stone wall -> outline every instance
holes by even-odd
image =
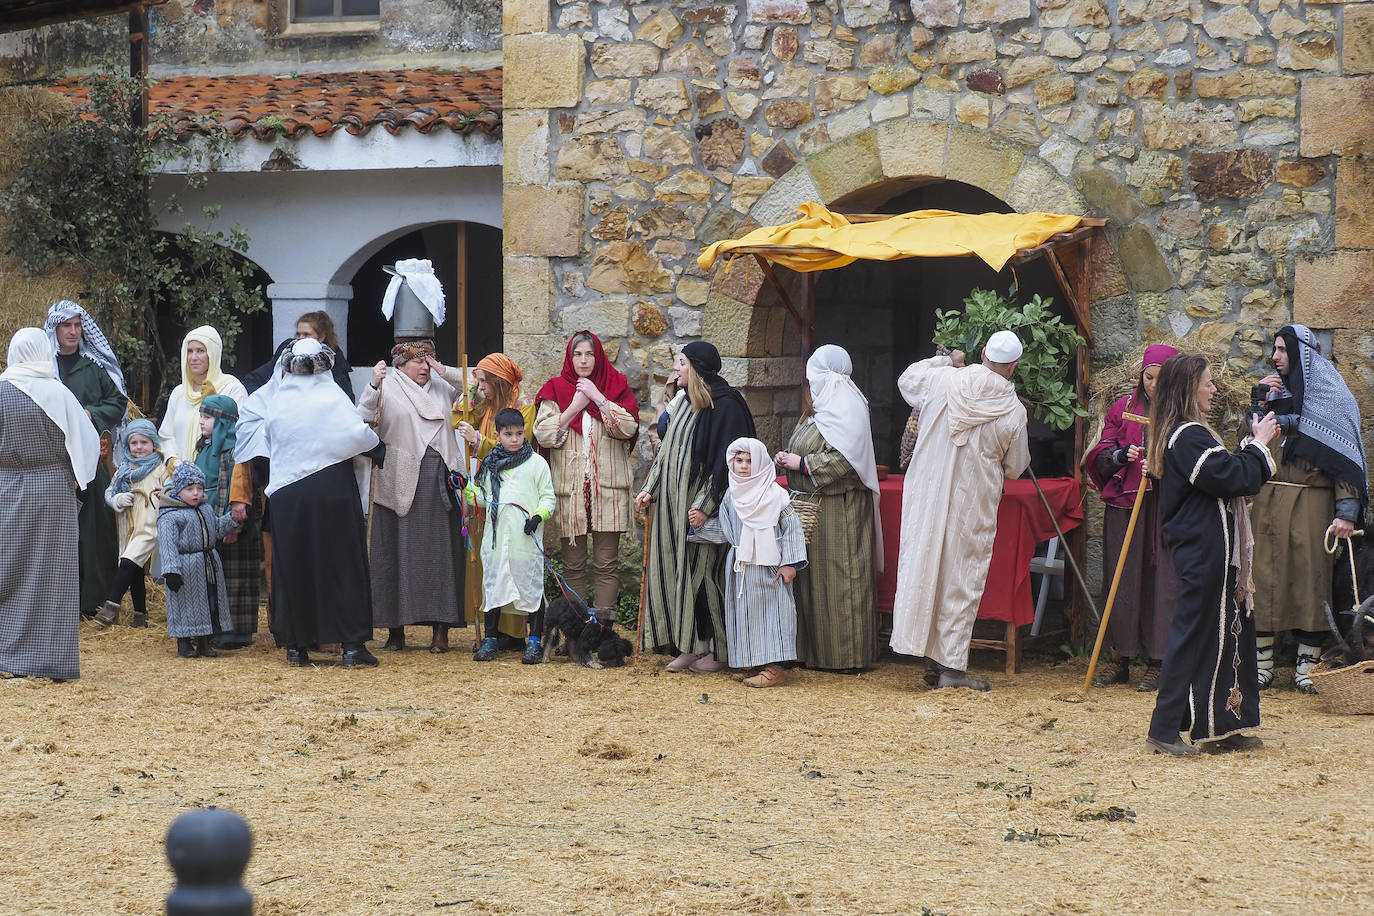
[[[674,342],[705,336],[742,363],[734,372],[747,380],[750,360],[798,359],[771,307],[755,306],[763,278],[739,261],[729,276],[699,271],[695,256],[711,241],[790,217],[792,205],[807,199],[832,200],[866,186],[905,176],[950,177],[980,187],[1019,210],[1087,212],[1110,219],[1105,243],[1094,250],[1095,361],[1112,365],[1152,329],[1227,342],[1236,367],[1256,368],[1271,331],[1291,319],[1333,331],[1334,354],[1348,370],[1368,417],[1374,417],[1374,181],[1374,3],[1172,0],[581,0],[505,0],[506,237],[510,346],[547,371],[567,332],[586,325],[611,338],[619,365],[643,385]]]
[[[380,0],[380,16],[376,21],[289,25],[289,0],[170,0],[151,9],[150,65],[154,75],[194,74],[310,72],[338,67],[384,69],[460,63],[470,55],[475,66],[492,66],[500,43],[500,15],[494,0]],[[106,67],[128,67],[128,21],[125,15],[111,15],[0,35],[0,81],[43,80]]]

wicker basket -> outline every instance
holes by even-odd
[[[789,496],[791,508],[801,524],[805,542],[809,544],[820,520],[820,496],[815,493],[789,490]]]
[[[1347,667],[1331,668],[1324,662],[1311,669],[1309,673],[1328,712],[1336,714],[1374,714],[1374,660],[1367,660]]]

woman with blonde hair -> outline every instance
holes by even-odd
[[[494,418],[501,409],[510,408],[518,410],[524,420],[526,441],[533,442],[536,406],[533,400],[521,395],[523,372],[507,354],[498,352],[487,355],[471,370],[472,381],[469,391],[462,393],[454,405],[453,426],[468,445],[468,457],[482,460],[498,444]],[[468,553],[464,602],[465,616],[479,631],[483,607],[481,553],[482,523],[474,517],[468,526],[471,548]],[[524,645],[526,626],[523,614],[501,614],[499,632],[511,641]]]
[[[754,419],[742,395],[720,377],[721,359],[714,345],[699,341],[685,345],[674,361],[684,389],[669,403],[669,418],[662,444],[636,500],[641,510],[656,500],[647,577],[643,641],[644,648],[672,647],[678,654],[666,670],[709,672],[726,668],[723,582],[720,572],[721,545],[688,542],[688,527],[698,528],[717,513],[728,483],[727,448],[734,440],[755,435]]]
[[[1261,739],[1242,733],[1260,724],[1254,617],[1250,611],[1252,538],[1244,497],[1256,494],[1276,469],[1267,447],[1279,434],[1273,414],[1251,420],[1251,434],[1236,452],[1228,452],[1205,419],[1216,391],[1206,359],[1199,355],[1178,355],[1165,362],[1159,374],[1147,440],[1146,461],[1150,474],[1159,478],[1160,520],[1180,585],[1146,744],[1156,752],[1178,756],[1197,755],[1200,745],[1211,754],[1260,747]],[[1180,740],[1180,731],[1190,731],[1193,745]]]

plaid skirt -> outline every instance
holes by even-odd
[[[251,638],[257,633],[263,556],[263,542],[256,518],[251,517],[240,529],[235,543],[220,543],[217,548],[223,566],[234,636]]]

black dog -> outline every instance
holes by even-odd
[[[566,640],[567,652],[570,659],[585,667],[597,669],[623,666],[632,649],[631,642],[616,634],[611,624],[599,622],[593,615],[577,607],[566,597],[559,597],[548,605],[545,616],[543,644],[543,661],[547,662],[556,649],[560,638]]]

